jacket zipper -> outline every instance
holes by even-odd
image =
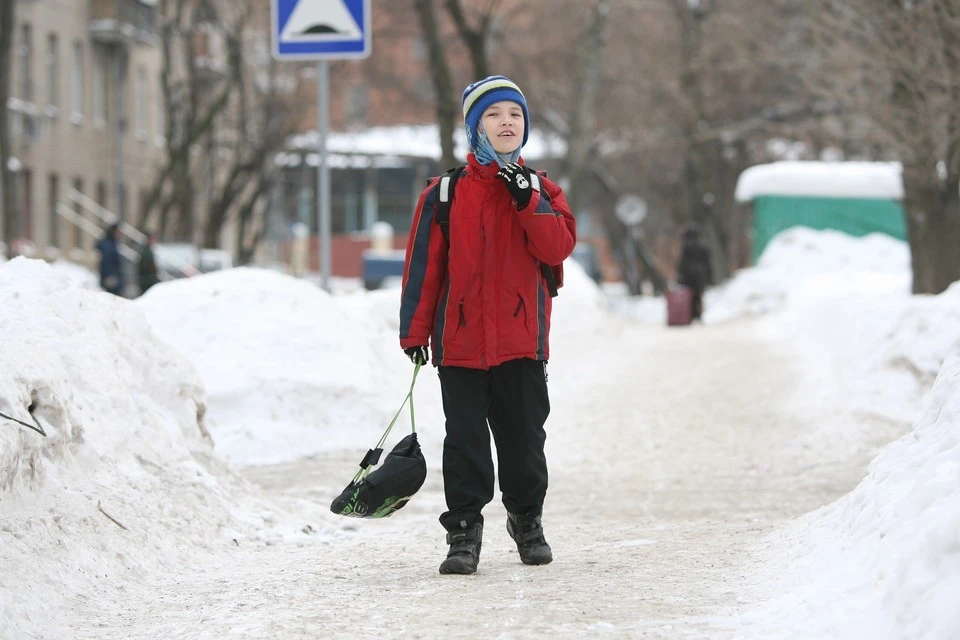
[[[461,299],[459,302],[459,323],[461,327],[465,327],[467,325],[464,310],[464,300]]]
[[[522,297],[518,295],[518,304],[513,314],[514,318],[518,317],[524,306],[524,302]]]

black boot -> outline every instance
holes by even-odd
[[[453,529],[447,533],[446,540],[450,547],[447,557],[439,567],[439,574],[474,574],[477,570],[481,548],[483,523],[477,522],[470,526]]]
[[[553,558],[551,549],[544,536],[541,521],[541,516],[537,514],[520,515],[509,512],[506,525],[507,531],[516,543],[522,562],[529,565],[541,565],[550,563]]]

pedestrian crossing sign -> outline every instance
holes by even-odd
[[[362,58],[369,56],[371,50],[370,33],[370,0],[272,0],[272,17],[273,55],[279,60],[312,60]]]

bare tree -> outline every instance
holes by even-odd
[[[456,26],[461,39],[468,49],[473,69],[474,80],[479,80],[491,75],[487,47],[489,37],[503,0],[488,0],[487,7],[476,16],[477,25],[472,27],[460,0],[446,0],[447,11],[453,20]]]
[[[434,0],[415,0],[414,5],[420,19],[422,34],[427,44],[429,55],[431,77],[436,95],[437,114],[440,133],[441,151],[441,166],[452,167],[457,163],[454,153],[454,133],[456,118],[458,113],[457,104],[454,97],[451,75],[446,57],[445,46],[437,19]]]
[[[246,218],[261,211],[260,203],[267,197],[278,173],[272,161],[288,136],[294,132],[293,105],[289,100],[284,100],[280,79],[293,77],[281,75],[276,61],[268,57],[264,65],[238,64],[234,102],[222,126],[230,134],[222,140],[215,140],[212,146],[219,157],[230,157],[226,170],[210,176],[214,182],[216,194],[209,206],[203,232],[202,245],[208,247],[215,247],[219,245],[221,231],[230,216],[236,213],[241,232],[238,236],[238,247],[242,247],[248,240],[243,236],[252,221]]]
[[[12,44],[14,32],[16,0],[4,0],[0,5],[0,199],[0,207],[3,213],[2,230],[4,239],[9,243],[19,234],[19,214],[15,200],[14,177],[9,167],[11,138],[7,104],[9,97],[12,66]]]
[[[162,232],[211,248],[220,246],[225,226],[232,221],[236,223],[238,261],[248,260],[265,231],[264,203],[278,173],[272,160],[294,128],[293,118],[294,101],[286,99],[298,86],[299,73],[284,73],[269,55],[265,31],[267,5],[234,4],[212,0],[164,0],[160,11],[166,18],[161,31],[164,61],[163,83],[167,120],[167,160],[157,179],[148,202],[148,216],[155,216]]]
[[[595,104],[601,77],[600,68],[603,57],[607,19],[610,9],[608,0],[598,0],[595,5],[589,29],[578,54],[579,62],[579,71],[576,82],[574,109],[570,116],[567,156],[564,163],[564,173],[569,180],[570,204],[575,212],[581,208],[584,174],[584,167],[588,160],[588,154],[593,144],[595,129]]]
[[[204,75],[202,82],[196,51],[196,21],[201,9],[215,13],[214,8],[205,0],[160,0],[159,15],[162,21],[160,32],[163,60],[161,75],[165,114],[166,160],[145,203],[141,225],[151,225],[153,216],[157,216],[156,227],[161,235],[175,235],[192,241],[193,229],[195,185],[191,154],[196,145],[209,133],[218,117],[226,108],[236,83],[232,81],[238,72],[236,52],[240,50],[237,38],[222,25],[217,25],[228,44],[230,68],[226,76],[212,81]]]
[[[960,0],[884,0],[880,2],[864,0],[819,0],[810,6],[812,33],[823,59],[806,77],[817,92],[842,102],[849,111],[869,121],[870,137],[880,142],[877,147],[889,149],[903,164],[904,201],[913,269],[913,289],[915,293],[939,293],[960,277],[960,161]]]
[[[430,62],[430,71],[437,101],[437,111],[442,155],[441,164],[446,167],[454,166],[457,162],[454,153],[454,134],[459,113],[459,105],[453,84],[453,74],[447,59],[450,41],[444,38],[442,19],[437,14],[434,0],[414,0],[414,6],[420,19],[421,33],[427,44]],[[490,75],[490,63],[487,45],[502,7],[502,0],[489,0],[484,9],[475,13],[473,26],[460,0],[444,0],[447,11],[456,28],[460,43],[466,46],[472,67],[472,82]]]
[[[474,16],[472,22],[490,31],[485,41],[490,67],[509,62],[509,72],[538,106],[534,114],[535,124],[565,138],[568,151],[560,170],[569,181],[568,193],[577,211],[592,210],[610,240],[622,271],[643,271],[643,278],[662,283],[661,261],[651,259],[653,245],[662,247],[661,237],[677,238],[677,227],[692,221],[700,222],[714,247],[715,271],[722,275],[741,262],[749,220],[734,207],[733,190],[740,171],[756,161],[765,161],[763,142],[771,136],[790,135],[797,122],[818,117],[819,105],[798,98],[791,76],[791,52],[758,59],[757,50],[761,43],[781,44],[789,39],[777,20],[787,8],[792,21],[797,0],[771,0],[769,7],[743,0],[719,3],[714,0],[608,0],[585,3],[581,0],[502,1],[488,21]],[[620,188],[626,193],[641,193],[651,206],[643,237],[632,238],[612,213]],[[448,2],[448,12],[462,37],[472,30],[474,43],[481,27],[466,27]],[[550,34],[549,38],[527,38],[531,31]],[[618,245],[627,242],[632,246],[621,251]],[[472,63],[476,50],[467,47]],[[509,22],[498,19],[509,12]],[[438,39],[444,46],[456,44]]]
[[[685,181],[685,218],[697,223],[702,229],[711,249],[715,272],[724,279],[730,271],[729,238],[717,206],[717,192],[721,182],[719,172],[721,164],[716,139],[705,140],[697,135],[710,127],[711,115],[708,110],[706,94],[707,90],[708,57],[704,42],[705,23],[715,14],[716,0],[704,0],[693,2],[689,0],[672,0],[679,31],[680,73],[680,108],[679,112]]]

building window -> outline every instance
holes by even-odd
[[[72,244],[72,248],[81,248],[81,229],[79,225],[73,224]],[[83,194],[84,190],[84,183],[83,179],[79,177],[75,177],[73,181],[73,189],[79,194]],[[75,202],[74,205],[74,211],[79,217],[83,217],[83,211],[81,205]]]
[[[127,195],[127,189],[125,183],[121,183],[118,187],[117,196],[116,208],[114,212],[121,220],[128,218]]]
[[[74,123],[79,124],[83,122],[84,102],[84,50],[81,41],[76,41],[73,46],[73,53],[71,77],[71,119]]]
[[[107,120],[107,89],[106,66],[106,57],[103,51],[94,49],[93,58],[93,109],[92,113],[95,126],[103,127]]]
[[[20,84],[19,97],[25,102],[29,103],[33,102],[33,77],[32,66],[33,62],[32,29],[29,23],[25,23],[21,25],[21,42],[19,52],[19,60],[20,64],[19,77]]]
[[[48,246],[52,246],[59,247],[60,242],[59,237],[60,218],[57,212],[57,206],[59,202],[59,177],[55,174],[50,174],[48,180],[49,227]]]
[[[147,73],[145,68],[141,66],[138,70],[135,82],[134,93],[134,125],[135,135],[138,140],[146,140],[148,132],[147,117]]]
[[[136,28],[150,34],[154,34],[156,27],[156,21],[155,10],[152,2],[136,2],[134,22]]]
[[[106,209],[108,205],[107,200],[107,187],[105,181],[98,181],[96,185],[96,200],[97,204]]]
[[[36,239],[33,235],[32,221],[33,201],[33,175],[31,170],[24,168],[18,173],[21,180],[20,189],[21,203],[20,201],[21,217],[21,237],[30,240],[35,241]]]
[[[46,64],[47,66],[47,104],[51,107],[59,107],[59,42],[58,37],[55,33],[48,34],[48,47]]]

